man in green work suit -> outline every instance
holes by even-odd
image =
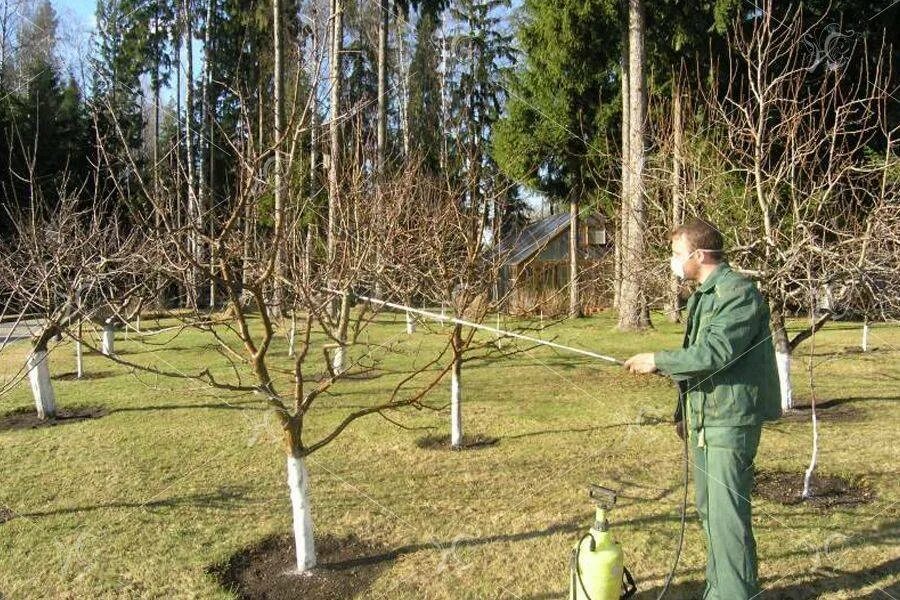
[[[750,495],[753,483],[753,462],[757,451],[763,421],[780,417],[780,391],[769,322],[769,307],[753,282],[733,271],[723,256],[723,239],[717,228],[697,218],[672,232],[672,269],[679,277],[700,283],[688,302],[686,329],[682,349],[635,355],[624,364],[633,373],[661,372],[677,382],[680,400],[675,415],[676,429],[682,438],[687,428],[692,452],[697,507],[707,539],[707,580],[703,600],[748,600],[760,594],[755,540],[752,532]]]

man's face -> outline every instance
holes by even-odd
[[[699,266],[697,259],[697,253],[691,250],[684,235],[677,235],[671,242],[673,256],[678,260],[682,262],[684,271],[684,279],[689,280],[696,280],[698,272]]]

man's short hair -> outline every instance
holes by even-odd
[[[672,230],[670,237],[672,239],[683,235],[689,248],[691,251],[699,249],[710,252],[713,258],[721,260],[724,256],[724,243],[722,234],[717,228],[707,221],[699,218],[694,218]]]

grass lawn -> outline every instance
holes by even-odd
[[[585,484],[595,482],[621,490],[610,520],[644,598],[655,598],[669,567],[678,537],[681,490],[681,446],[669,422],[674,404],[674,387],[662,378],[631,376],[615,365],[543,348],[507,360],[473,361],[463,368],[465,432],[499,437],[495,446],[460,452],[418,448],[415,441],[427,433],[450,433],[447,412],[409,410],[392,416],[404,429],[376,415],[355,422],[332,444],[309,459],[316,535],[340,538],[352,534],[393,555],[373,583],[358,597],[392,599],[487,598],[565,598],[570,548],[593,521]],[[86,355],[87,380],[73,380],[74,350],[65,342],[51,351],[51,366],[59,408],[103,406],[110,412],[101,418],[32,429],[0,431],[0,516],[0,578],[0,598],[231,598],[207,569],[266,537],[290,531],[290,509],[279,426],[259,397],[227,395],[189,381],[137,376],[97,354]],[[860,323],[833,323],[799,348],[793,365],[796,404],[807,404],[811,395],[807,367],[812,359],[820,414],[820,473],[845,477],[874,491],[870,504],[829,508],[754,499],[755,526],[766,598],[900,598],[900,540],[896,435],[900,421],[900,326],[876,325],[870,333],[871,353],[859,354]],[[401,315],[384,314],[369,332],[370,340],[396,342],[405,353],[387,356],[382,376],[344,382],[318,401],[308,418],[306,440],[318,439],[351,410],[383,399],[403,369],[432,355],[445,339],[422,329],[407,337]],[[611,312],[552,327],[558,341],[621,357],[680,344],[681,328],[654,314],[655,331],[631,336],[614,331]],[[208,365],[225,377],[225,362],[199,333],[184,333],[161,347],[139,344],[119,333],[116,344],[123,357],[186,373]],[[811,428],[808,418],[797,417],[765,426],[756,468],[802,472],[810,458]],[[692,506],[680,568],[671,598],[698,598],[704,575],[705,547]],[[33,405],[26,381],[0,400],[0,415]],[[27,350],[21,341],[0,355],[0,376],[18,368]],[[434,403],[449,399],[449,376],[433,393]],[[280,336],[272,352],[284,357],[286,344]]]

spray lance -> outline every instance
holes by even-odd
[[[622,549],[609,532],[609,525],[605,515],[615,504],[617,495],[615,491],[592,483],[589,488],[589,497],[596,503],[596,518],[592,527],[573,548],[570,566],[570,589],[569,600],[613,600],[629,598],[636,593],[636,584],[629,571],[625,568]],[[355,298],[385,307],[414,314],[441,322],[450,322],[579,354],[623,366],[625,361],[584,349],[572,347],[454,317],[439,314],[398,303],[383,300],[354,293]],[[683,436],[683,492],[679,538],[672,565],[657,599],[661,600],[666,594],[677,569],[683,545],[686,521],[687,496],[689,471],[687,432]],[[335,294],[345,293],[335,289],[325,288],[329,292]],[[684,402],[684,398],[679,395],[679,402]]]

